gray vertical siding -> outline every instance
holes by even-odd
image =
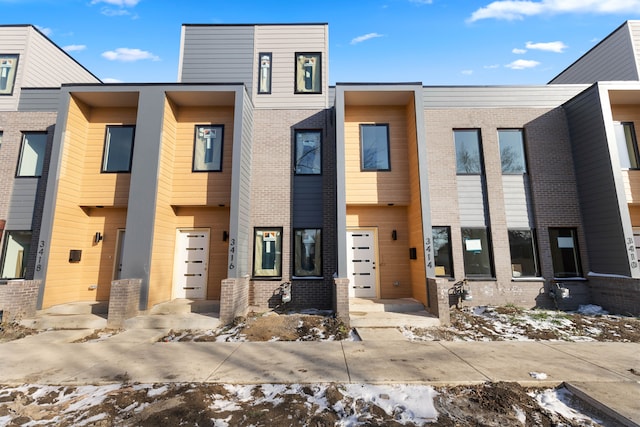
[[[593,48],[549,82],[553,84],[580,83],[594,83],[598,81],[611,81],[638,80],[638,74],[637,61],[632,43],[629,22],[626,22]]]
[[[530,188],[527,175],[503,175],[502,179],[503,183],[504,200],[507,223],[507,227],[512,229],[519,228],[533,228],[533,222],[530,214],[533,210],[531,204]]]
[[[20,95],[18,107],[18,111],[25,112],[56,112],[58,109],[58,105],[60,94],[60,88],[23,88]]]
[[[16,178],[14,181],[13,191],[11,196],[6,228],[12,230],[31,230],[36,196],[39,180],[39,178]]]
[[[458,200],[460,223],[463,227],[483,227],[487,226],[485,201],[483,187],[482,177],[479,175],[457,175]]]
[[[234,83],[241,82],[246,85],[250,94],[253,86],[254,60],[254,34],[255,30],[253,26],[186,25],[183,28],[183,40],[181,40],[181,52],[179,81],[187,83]]]
[[[237,88],[236,94],[233,154],[230,218],[230,238],[236,239],[236,244],[234,268],[228,268],[228,278],[240,278],[251,273],[249,259],[251,248],[251,182],[253,123],[253,106],[247,92],[242,88]],[[231,265],[231,252],[228,259]]]
[[[630,268],[627,256],[623,230],[611,160],[600,103],[599,88],[595,86],[564,105],[569,125],[576,178],[589,260],[591,270],[595,272],[625,275],[630,275]]]

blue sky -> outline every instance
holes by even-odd
[[[321,0],[313,2],[234,0],[0,0],[0,24],[33,24],[97,76],[107,82],[175,82],[177,77],[181,25],[187,23],[235,24],[240,23],[282,23],[327,22],[329,26],[330,85],[336,82],[421,82],[426,85],[544,84],[627,20],[640,18],[640,0],[518,0],[514,1],[448,0]]]

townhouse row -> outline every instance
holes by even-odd
[[[82,301],[109,302],[113,283],[136,278],[140,286],[137,303],[142,311],[171,299],[218,300],[229,317],[244,313],[249,306],[333,309],[345,314],[344,298],[414,298],[436,312],[436,299],[462,279],[477,304],[554,305],[550,293],[559,281],[579,302],[596,302],[615,312],[640,313],[640,268],[637,261],[636,236],[640,234],[640,159],[635,130],[640,121],[640,21],[628,21],[545,86],[436,87],[413,83],[340,83],[329,87],[328,24],[256,25],[183,25],[178,83],[104,84],[31,26],[0,26],[2,80],[0,88],[0,228],[1,235],[0,280],[24,279],[38,286],[37,308]],[[43,73],[39,61],[49,59],[61,74]]]

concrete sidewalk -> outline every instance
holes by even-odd
[[[173,382],[208,382],[238,384],[283,383],[416,383],[434,385],[453,385],[500,381],[518,382],[523,385],[554,386],[564,382],[575,385],[576,393],[582,393],[606,411],[612,412],[627,425],[640,425],[640,344],[587,342],[579,343],[553,342],[423,342],[393,341],[393,345],[380,341],[232,343],[158,342],[166,331],[137,329],[121,333],[103,341],[73,344],[69,342],[81,337],[87,331],[49,331],[20,340],[0,344],[0,383],[7,385],[32,384],[76,385],[109,383],[127,381],[144,383]],[[546,379],[534,379],[531,372],[546,373]]]

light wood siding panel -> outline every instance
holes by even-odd
[[[408,205],[411,199],[409,184],[407,136],[407,119],[404,107],[359,107],[347,106],[345,113],[345,156],[346,178],[346,198],[347,204],[385,204]],[[391,171],[361,171],[360,136],[360,124],[389,124],[390,152]]]
[[[609,153],[597,87],[595,87],[583,95],[574,99],[565,105],[571,139],[575,170],[590,267],[592,271],[626,275],[630,273],[624,238],[624,234],[618,204],[617,194],[614,181],[611,158]]]
[[[458,201],[460,223],[462,227],[483,227],[487,226],[485,212],[486,210],[483,193],[482,177],[478,175],[457,175]]]
[[[81,263],[83,283],[94,284],[98,286],[95,299],[99,301],[108,301],[110,293],[111,282],[114,277],[114,270],[116,259],[117,229],[125,229],[127,212],[125,208],[111,209],[100,209],[94,208],[89,210],[89,223],[85,239],[89,244],[83,251]],[[103,241],[97,244],[93,243],[94,234],[99,231],[103,234]]]
[[[147,306],[151,307],[157,303],[171,299],[176,233],[176,219],[174,210],[171,206],[173,173],[174,168],[177,127],[177,121],[175,113],[175,106],[167,99],[165,103],[158,181],[156,200],[156,207],[151,262],[151,268],[149,278],[149,302]]]
[[[412,297],[418,300],[428,306],[427,296],[426,273],[424,250],[422,250],[424,243],[421,203],[420,182],[418,158],[416,118],[415,102],[410,102],[406,107],[408,156],[409,162],[408,168],[409,176],[410,198],[410,204],[407,209],[409,233],[409,247],[416,248],[417,259],[409,261],[411,279]]]
[[[586,89],[588,85],[555,85],[551,86],[481,86],[467,87],[463,86],[453,87],[423,87],[423,100],[425,109],[456,108],[487,108],[510,107],[556,107],[567,101]]]
[[[215,206],[222,204],[229,206],[231,189],[234,119],[233,107],[180,107],[177,112],[176,134],[172,198],[172,204],[186,206]],[[222,172],[193,172],[193,156],[195,124],[224,124],[223,157]]]
[[[255,38],[254,61],[252,86],[248,87],[253,95],[254,104],[256,108],[317,109],[326,108],[328,104],[328,48],[327,44],[328,36],[328,29],[326,25],[267,25],[256,27]],[[322,94],[294,94],[295,62],[295,52],[320,52],[322,56]],[[258,56],[259,52],[272,52],[272,89],[271,94],[257,95],[258,66]]]
[[[636,205],[634,206],[629,206],[629,211],[631,219],[632,225],[634,227],[640,227],[640,206]]]
[[[502,180],[504,196],[504,205],[508,228],[533,228],[533,221],[530,217],[530,212],[532,211],[530,193],[528,179],[528,175],[503,175]]]
[[[409,232],[407,206],[383,207],[347,206],[347,227],[377,228],[378,234],[378,240],[377,255],[379,263],[375,268],[379,276],[380,292],[380,298],[404,298],[412,296],[412,275],[410,270],[409,249]],[[392,232],[395,228],[397,232],[397,240],[392,240]],[[399,282],[399,286],[394,286],[395,281]]]
[[[192,207],[188,208],[184,207],[177,210],[176,223],[176,228],[208,228],[210,232],[207,297],[210,300],[219,300],[221,291],[221,281],[227,277],[227,253],[230,242],[222,240],[223,231],[228,231],[230,214],[229,208],[202,208]]]
[[[244,83],[250,91],[253,79],[254,51],[254,26],[212,26],[184,26],[184,36],[182,54],[182,73],[179,77],[180,82],[191,83]]]
[[[12,96],[0,96],[0,111],[7,111],[16,110],[20,94],[20,88],[22,85],[22,80],[24,73],[24,66],[25,54],[28,40],[27,36],[29,27],[25,26],[17,27],[0,27],[0,53],[7,54],[19,54],[18,67],[15,79],[15,84]]]
[[[92,108],[88,125],[86,139],[74,139],[74,143],[86,145],[83,161],[82,188],[79,204],[83,206],[112,206],[125,207],[128,203],[130,179],[130,173],[101,173],[107,125],[135,125],[137,110],[133,108]]]
[[[550,83],[555,84],[594,83],[598,81],[638,80],[638,72],[635,54],[631,40],[629,26],[624,24],[553,79]]]
[[[39,178],[16,178],[14,181],[13,190],[11,196],[7,220],[6,229],[13,230],[32,230],[32,220],[34,212],[35,200],[39,182]]]
[[[613,120],[623,122],[633,122],[636,133],[636,137],[640,139],[640,106],[636,105],[611,105]],[[623,170],[622,173],[625,187],[626,199],[628,203],[640,203],[640,171],[634,170]]]
[[[59,100],[60,90],[58,89],[23,88],[19,100],[18,111],[33,112],[49,111],[57,113]]]

